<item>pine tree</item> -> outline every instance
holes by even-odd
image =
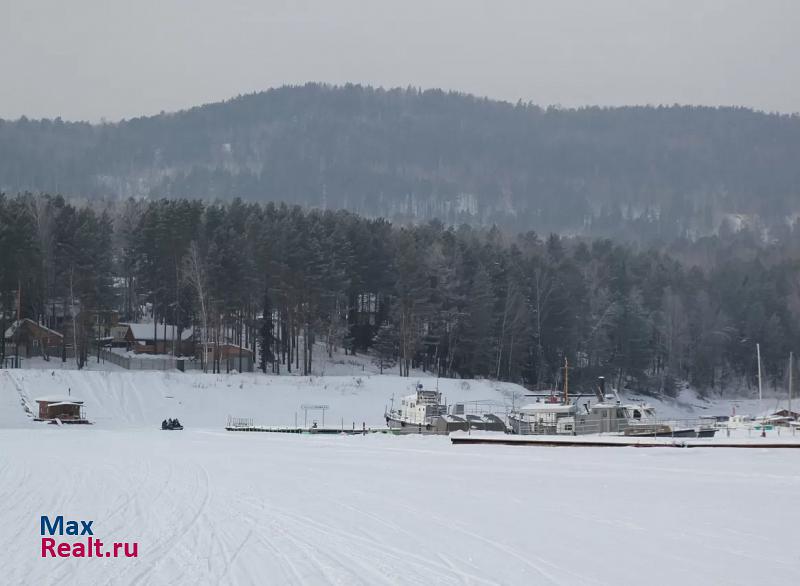
[[[372,346],[373,359],[373,363],[379,367],[381,375],[385,369],[388,369],[394,366],[397,360],[398,346],[398,337],[397,332],[394,327],[388,324],[384,324],[379,329]]]
[[[492,371],[494,353],[493,348],[494,306],[494,296],[489,275],[485,268],[481,265],[477,269],[470,289],[469,300],[467,304],[467,315],[462,340],[465,360],[460,366],[463,371],[474,376],[488,376]]]

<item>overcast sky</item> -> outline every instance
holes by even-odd
[[[319,81],[394,86],[444,87],[496,98],[566,106],[677,103],[717,105],[744,105],[769,111],[800,112],[800,0],[789,0],[355,0],[0,0],[0,117],[56,117],[67,119],[109,120],[175,110],[280,85]]]

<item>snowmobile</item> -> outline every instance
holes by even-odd
[[[183,430],[184,428],[180,423],[177,418],[175,419],[169,419],[162,421],[161,430]]]

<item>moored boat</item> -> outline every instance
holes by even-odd
[[[464,404],[455,404],[451,412],[443,401],[441,393],[437,390],[426,390],[421,383],[417,383],[414,393],[400,398],[399,405],[395,406],[393,402],[391,407],[384,412],[387,425],[394,433],[407,434],[435,434],[444,435],[454,431],[464,431],[477,430],[506,432],[506,424],[494,413],[466,413]]]

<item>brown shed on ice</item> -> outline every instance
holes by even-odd
[[[63,423],[88,423],[83,412],[83,401],[71,396],[47,396],[35,400],[38,404],[39,408],[38,417],[34,420],[41,421],[53,421],[57,419]]]

